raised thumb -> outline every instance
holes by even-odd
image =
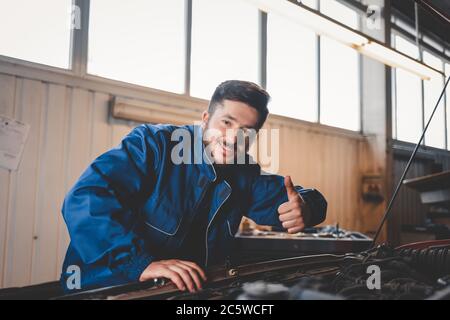
[[[296,191],[291,178],[290,176],[286,176],[284,179],[284,182],[287,193],[288,199],[291,200],[295,197],[299,196],[298,195],[297,191]]]

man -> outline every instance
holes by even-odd
[[[124,138],[120,146],[105,153],[93,162],[66,196],[62,210],[71,238],[63,268],[61,280],[66,288],[73,266],[80,267],[81,289],[115,285],[137,281],[145,281],[162,277],[172,280],[180,290],[196,291],[202,288],[202,283],[207,280],[204,269],[214,264],[223,264],[232,249],[233,237],[239,226],[242,216],[247,216],[259,224],[272,226],[294,233],[301,231],[304,227],[316,225],[325,219],[327,204],[324,198],[317,190],[295,187],[290,177],[261,174],[260,166],[252,162],[247,152],[250,144],[249,133],[262,127],[268,115],[267,105],[270,98],[267,92],[254,83],[239,81],[226,81],[218,86],[211,99],[208,110],[204,112],[201,126],[145,125],[139,126]],[[175,138],[181,130],[194,140],[179,154],[173,151],[179,147],[180,139]],[[241,151],[245,154],[245,164],[233,164]],[[179,162],[178,155],[190,161]],[[196,152],[200,146],[200,162]]]

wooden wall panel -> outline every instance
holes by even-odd
[[[112,146],[111,127],[108,121],[109,117],[109,103],[110,99],[109,95],[100,93],[95,93],[93,99],[93,106],[91,109],[91,126],[92,138],[90,152],[90,159],[94,159],[106,151]]]
[[[65,120],[67,116],[67,109],[66,100],[67,88],[63,86],[50,84],[45,87],[45,108],[40,147],[40,160],[37,195],[37,205],[36,218],[34,232],[34,247],[32,261],[32,270],[31,283],[38,283],[54,280],[55,276],[59,274],[58,265],[58,225],[60,218],[60,213],[59,213],[64,195],[64,172],[65,168],[64,164],[65,140]]]
[[[20,164],[20,170],[13,172],[11,178],[8,221],[6,259],[6,263],[4,273],[4,286],[8,287],[13,285],[18,286],[29,284],[31,281],[31,260],[34,243],[34,225],[36,214],[39,156],[41,151],[40,146],[40,140],[42,127],[42,118],[44,86],[41,82],[37,81],[24,79],[19,81],[19,87],[15,90],[20,94],[20,98],[16,100],[16,111],[15,116],[19,120],[24,122],[30,124],[31,128],[25,147],[22,160]]]
[[[6,253],[7,241],[8,211],[10,192],[11,173],[8,171],[0,168],[0,287],[3,287],[4,278],[3,276],[6,259],[5,255]],[[11,117],[14,117],[15,95],[16,81],[15,77],[0,74],[0,115]]]
[[[328,213],[325,224],[334,224],[339,223],[342,228],[357,229],[361,228],[361,221],[357,218],[359,210],[358,206],[360,195],[360,185],[361,175],[358,165],[361,139],[344,136],[313,132],[299,126],[295,127],[269,123],[268,128],[280,128],[280,169],[278,174],[285,175],[291,175],[295,184],[301,185],[306,188],[315,188],[321,191],[328,201]]]

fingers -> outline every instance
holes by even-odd
[[[297,219],[300,218],[302,218],[302,215],[299,213],[295,211],[292,211],[287,213],[281,214],[279,216],[279,220],[282,222],[284,222]]]
[[[283,204],[279,206],[278,210],[279,214],[279,219],[282,223],[283,228],[285,228],[290,233],[296,233],[304,229],[305,225],[303,217],[301,199],[299,196],[297,200],[292,200]]]
[[[184,283],[184,284],[188,289],[190,292],[194,292],[195,291],[194,282],[189,272],[178,265],[174,264],[175,265],[169,265],[168,268],[173,271],[177,273]]]
[[[173,259],[171,260],[164,260],[152,262],[144,271],[139,278],[140,281],[144,281],[161,277],[168,278],[176,285],[179,290],[183,291],[187,288],[191,293],[202,289],[202,279],[206,280],[205,272],[196,264],[192,262]]]
[[[166,269],[162,269],[161,272],[160,276],[170,279],[177,287],[179,290],[184,291],[186,290],[186,287],[183,280],[182,279],[177,273],[167,268]]]
[[[283,228],[288,229],[296,227],[301,227],[302,230],[304,226],[303,220],[301,217],[293,220],[286,221],[282,223],[283,227]]]
[[[291,178],[290,176],[286,176],[284,179],[284,183],[287,193],[288,199],[291,200],[298,196],[298,192],[296,191]]]
[[[176,273],[181,278],[183,282],[185,287],[187,287],[190,292],[194,292],[202,289],[202,282],[200,277],[206,281],[206,276],[203,270],[196,264],[192,262],[180,260],[169,260],[164,262],[167,268]]]
[[[278,213],[281,215],[288,213],[295,209],[297,209],[300,207],[300,203],[292,202],[286,202],[282,204],[278,207]]]
[[[179,260],[179,262],[197,270],[200,275],[203,279],[205,282],[207,279],[205,272],[196,264],[196,263],[188,261]]]
[[[288,233],[292,234],[297,233],[303,230],[304,227],[300,226],[299,227],[295,227],[291,228],[288,229]]]
[[[284,214],[297,209],[301,209],[304,204],[304,200],[299,196],[296,197],[296,198],[282,204],[278,207],[278,213],[280,214]]]
[[[193,284],[195,284],[195,287],[191,287],[194,292],[196,289],[201,290],[202,288],[201,280],[197,270],[179,262],[180,263],[176,266],[178,267],[186,272],[186,275],[190,277],[191,280],[193,280]]]

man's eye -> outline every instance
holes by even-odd
[[[231,122],[227,120],[223,120],[223,122],[226,126],[230,126],[231,124]]]

